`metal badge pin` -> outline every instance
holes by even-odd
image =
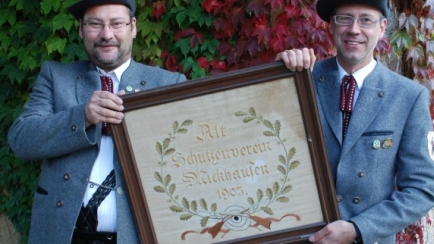
[[[123,194],[123,189],[120,187],[119,186],[116,190],[119,195]]]
[[[380,140],[374,140],[373,144],[373,148],[375,149],[379,149],[381,145]]]
[[[127,86],[126,89],[127,92],[130,92],[134,89],[130,86]]]
[[[392,147],[393,141],[391,138],[388,138],[384,140],[383,143],[382,148],[387,149],[391,147]]]

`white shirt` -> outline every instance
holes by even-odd
[[[354,96],[353,109],[355,105],[359,94],[364,82],[365,78],[372,72],[375,67],[377,63],[375,59],[371,59],[373,60],[367,65],[351,74],[354,78],[356,82],[356,88]],[[345,75],[348,75],[344,69],[340,66],[339,61],[338,63],[336,58],[336,60],[341,81]]]
[[[89,181],[101,184],[113,169],[114,145],[112,137],[108,136],[102,135],[100,151],[99,152],[91,173]],[[117,228],[116,194],[116,191],[111,191],[109,195],[103,200],[98,208],[98,220],[97,231],[116,232]],[[130,59],[115,70],[108,73],[97,67],[97,70],[103,75],[107,75],[111,77],[113,81],[113,93],[115,94],[119,91],[119,87],[122,74],[129,66],[132,60]],[[89,183],[83,201],[85,207],[98,187],[99,186]]]

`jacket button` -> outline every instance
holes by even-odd
[[[117,194],[122,195],[123,193],[123,189],[120,187],[119,186],[116,190]]]
[[[76,131],[76,125],[72,125],[71,128],[72,131]]]
[[[58,208],[63,206],[64,204],[65,203],[61,200],[59,200],[56,205]]]
[[[82,75],[78,75],[77,78],[78,79],[82,79]]]
[[[146,83],[146,81],[144,80],[140,82],[141,85],[145,85]]]
[[[337,202],[341,202],[343,199],[344,198],[340,195],[338,195],[336,196]]]
[[[359,171],[358,174],[359,177],[361,178],[365,176],[365,172],[363,171]]]
[[[318,79],[319,83],[320,82],[324,81],[324,77],[322,76],[321,75]]]
[[[383,97],[384,96],[384,92],[379,92],[378,95],[379,97]]]
[[[360,197],[354,197],[353,200],[354,203],[357,204],[360,202]]]
[[[63,178],[64,178],[65,182],[66,181],[70,179],[70,175],[69,174],[65,174]]]

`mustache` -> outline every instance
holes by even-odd
[[[118,42],[112,42],[102,41],[98,41],[94,43],[94,47],[105,46],[118,46],[121,44]]]

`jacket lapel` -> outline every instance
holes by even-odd
[[[377,64],[374,70],[366,77],[358,98],[356,102],[352,116],[350,122],[345,140],[343,146],[341,154],[341,158],[352,148],[358,139],[359,139],[381,110],[385,99],[382,98],[386,89],[384,86],[384,82],[381,82],[384,67],[379,64]]]
[[[337,140],[342,146],[342,113],[339,109],[340,93],[340,86],[341,84],[335,58],[324,61],[325,65],[321,66],[322,70],[317,70],[318,77],[315,77],[316,81],[315,81],[318,98],[322,108],[326,123],[332,131],[335,136]]]
[[[79,104],[87,103],[93,92],[97,90],[101,90],[101,85],[99,76],[99,72],[96,69],[94,65],[89,62],[86,62],[82,70],[78,72],[77,71],[76,78],[77,76],[76,89],[76,94],[77,100]]]

